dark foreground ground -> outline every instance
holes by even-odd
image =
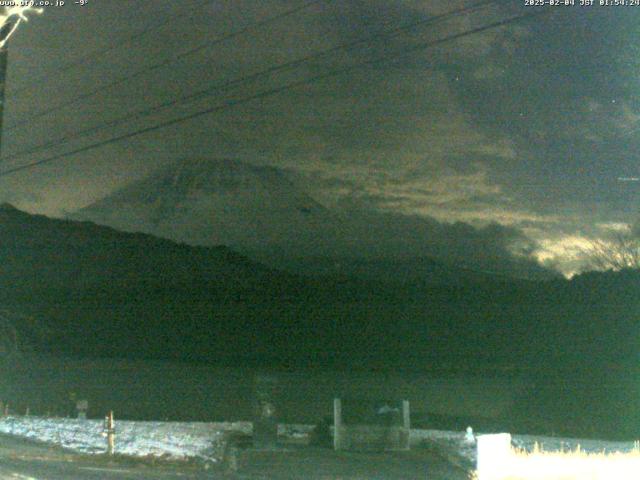
[[[238,454],[235,471],[230,471],[230,465],[207,467],[197,463],[177,463],[140,461],[123,458],[110,459],[103,457],[75,455],[59,449],[7,436],[0,436],[0,480],[74,480],[78,479],[101,480],[120,479],[124,480],[223,479],[233,480],[238,479],[256,480],[260,479],[351,480],[379,479],[402,480],[420,479],[437,480],[467,480],[467,474],[432,451],[421,449],[415,449],[409,452],[387,453],[370,453],[334,452],[330,449],[314,448],[301,448],[272,451],[241,450]]]
[[[233,478],[262,479],[359,480],[372,479],[412,479],[445,480],[467,480],[468,476],[464,471],[450,464],[446,460],[432,452],[421,449],[416,449],[410,452],[378,453],[336,452],[324,449],[317,448],[282,452],[243,452],[239,458],[238,476]]]

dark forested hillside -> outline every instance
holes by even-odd
[[[637,350],[640,280],[637,272],[582,275],[570,281],[537,282],[470,274],[469,279],[442,282],[387,282],[332,276],[306,278],[271,270],[223,247],[193,247],[141,234],[124,233],[90,223],[56,220],[24,213],[6,205],[0,209],[0,296],[5,308],[37,319],[49,332],[46,339],[36,341],[39,350],[94,356],[173,358],[220,363],[334,364],[379,367],[398,365],[415,369],[438,360],[467,365],[500,363],[543,366],[563,362],[631,362]]]

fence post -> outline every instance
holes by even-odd
[[[411,440],[410,442],[411,434],[410,409],[410,402],[407,400],[402,400],[402,410],[403,422],[402,431],[400,437],[401,441],[400,442],[399,448],[409,450],[411,447]],[[402,437],[406,434],[406,439]]]
[[[402,403],[403,424],[403,428],[410,430],[411,426],[410,425],[410,402],[407,400],[403,400]]]
[[[341,399],[335,397],[334,402],[334,450],[340,450],[342,447],[342,406]]]
[[[103,433],[107,439],[107,453],[110,455],[114,455],[115,451],[115,428],[113,411],[110,411],[108,415],[105,418],[104,432]]]

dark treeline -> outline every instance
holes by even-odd
[[[37,349],[103,355],[176,358],[217,363],[242,359],[272,362],[365,361],[381,366],[401,364],[418,367],[420,358],[479,359],[495,363],[543,366],[552,361],[585,364],[636,362],[637,358],[640,279],[639,272],[589,273],[572,279],[538,282],[483,275],[441,284],[418,280],[400,283],[389,277],[376,281],[334,276],[305,277],[272,270],[224,248],[190,247],[145,235],[122,233],[109,228],[30,215],[7,207],[0,211],[0,298],[5,309],[31,315],[49,332],[45,343],[33,345]]]

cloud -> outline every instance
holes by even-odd
[[[592,38],[600,22],[571,22],[567,28],[542,17],[526,24],[512,24],[403,56],[399,52],[419,43],[485,25],[513,13],[519,7],[492,7],[344,52],[335,52],[306,67],[269,76],[214,97],[158,115],[153,121],[169,118],[320,73],[385,54],[397,61],[377,64],[256,101],[131,141],[92,151],[62,163],[0,181],[8,199],[32,211],[57,215],[83,206],[172,159],[188,156],[231,157],[258,164],[269,164],[296,172],[323,203],[341,208],[354,207],[383,214],[424,218],[448,224],[463,222],[482,229],[495,222],[520,231],[535,241],[549,240],[546,262],[562,254],[554,246],[568,236],[582,237],[591,224],[626,221],[616,202],[634,204],[628,191],[615,202],[603,177],[611,172],[612,178],[638,176],[634,155],[627,155],[640,121],[637,93],[637,48],[621,49],[619,59],[605,43],[575,40]],[[176,4],[161,10],[142,5],[144,15],[133,17],[107,2],[94,5],[91,15],[73,17],[54,9],[15,38],[8,87],[6,124],[88,89],[87,82],[96,86],[190,47],[216,38],[294,6],[294,1],[236,2],[213,3],[193,18],[181,18],[182,7]],[[157,74],[153,82],[131,82],[77,107],[56,113],[55,120],[4,137],[3,151],[7,153],[139,108],[337,45],[459,8],[472,2],[443,0],[355,0],[318,6],[205,51]],[[125,53],[102,56],[88,68],[48,77],[46,82],[28,82],[64,61],[103,48],[113,40],[113,25],[118,24],[118,35],[130,34],[171,11],[182,19],[172,24],[175,35],[143,39]],[[601,74],[615,63],[622,67],[615,76]],[[29,83],[28,93],[11,93]],[[146,119],[121,129],[147,125]],[[601,201],[597,215],[593,215],[595,201]]]
[[[627,232],[632,228],[628,223],[618,222],[607,222],[605,223],[600,223],[596,224],[596,227],[605,232]]]
[[[607,222],[595,223],[585,228],[579,218],[574,221],[564,225],[545,229],[533,228],[524,231],[529,237],[535,239],[536,245],[533,255],[541,264],[558,271],[567,277],[590,270],[594,268],[591,252],[594,247],[594,241],[608,246],[619,234],[635,234],[640,235],[640,230],[637,223],[613,222]],[[564,229],[567,233],[562,233]]]
[[[347,221],[333,235],[332,254],[375,259],[407,259],[428,257],[442,260],[448,263],[474,269],[518,276],[549,276],[550,272],[541,267],[533,256],[537,244],[517,229],[492,223],[481,227],[476,227],[464,222],[448,223],[420,215],[401,214],[394,211],[377,211],[356,203],[349,206],[343,204],[342,215]]]
[[[587,269],[589,260],[588,256],[588,252],[591,246],[590,239],[582,236],[574,235],[568,235],[563,237],[553,238],[547,238],[543,239],[538,242],[538,247],[534,253],[534,257],[543,265],[561,272],[565,276],[569,278]]]

